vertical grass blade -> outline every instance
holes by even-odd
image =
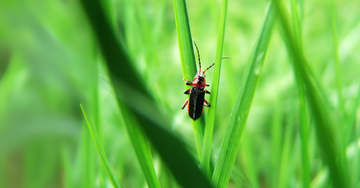
[[[357,93],[355,97],[354,97],[352,101],[346,118],[344,134],[344,142],[345,144],[349,143],[352,139],[349,138],[353,138],[351,134],[352,134],[353,131],[356,131],[356,116],[358,107],[360,104],[360,81],[359,81]],[[355,138],[357,138],[356,136]]]
[[[65,188],[69,188],[74,187],[73,184],[73,170],[71,164],[69,160],[68,153],[68,149],[67,151],[66,146],[62,146],[61,151],[61,160],[64,172],[64,186]]]
[[[121,108],[121,112],[123,115],[126,126],[127,131],[130,138],[140,165],[145,177],[148,187],[153,188],[159,188],[161,187],[155,171],[153,162],[150,148],[145,136],[137,122],[133,119],[131,115],[127,115],[127,110],[122,107],[119,108]]]
[[[340,122],[343,121],[344,116],[344,112],[345,108],[344,103],[342,91],[342,81],[341,68],[338,50],[338,41],[337,32],[336,13],[336,5],[334,1],[335,0],[331,0],[331,17],[332,27],[333,45],[333,49],[335,68],[335,73],[336,85],[338,101],[338,110]]]
[[[233,166],[240,142],[242,132],[245,126],[247,118],[258,80],[264,60],[267,48],[275,21],[277,17],[274,6],[272,0],[268,5],[264,21],[255,46],[249,60],[249,64],[245,73],[240,90],[235,103],[225,135],[224,139],[222,143],[219,155],[212,178],[212,183],[217,187],[226,187],[228,184]]]
[[[104,10],[102,9],[98,0],[82,0],[81,2],[96,38],[110,74],[111,83],[113,83],[116,97],[118,103],[126,114],[122,116],[129,117],[142,129],[161,157],[163,162],[166,164],[176,180],[183,187],[205,187],[211,187],[210,183],[202,173],[196,164],[194,159],[187,149],[185,148],[184,143],[163,128],[161,127],[168,125],[167,119],[163,117],[159,108],[155,105],[155,101],[149,93],[141,79],[141,75],[136,71],[122,45],[117,38],[105,16]],[[142,111],[144,106],[139,106],[139,98],[132,96],[140,96],[147,106],[151,111]]]
[[[89,124],[88,120],[82,105],[80,103],[80,106],[87,124],[92,137],[96,146],[98,152],[100,156],[104,166],[111,181],[114,187],[119,188],[120,188],[120,186],[116,179],[114,174],[111,168],[105,153],[101,144],[101,142],[98,135],[95,127]]]
[[[190,27],[185,0],[173,0],[175,18],[177,34],[182,68],[183,77],[187,80],[191,81],[195,75],[197,71],[197,65],[195,59],[193,47]],[[192,121],[193,125],[197,149],[199,160],[201,159],[201,153],[203,142],[205,121],[204,120],[204,116],[202,116],[196,121]],[[186,89],[189,89],[190,87],[184,84]]]
[[[85,123],[86,122],[82,122],[81,131],[81,150],[80,154],[81,162],[81,176],[80,174],[81,180],[81,187],[85,188],[90,186],[93,184],[94,176],[94,168],[95,170],[94,159],[95,153],[90,136],[91,135],[87,129]]]
[[[296,70],[295,75],[295,79],[297,84],[299,95],[299,108],[300,130],[301,149],[302,171],[302,186],[305,188],[309,188],[310,184],[310,168],[308,146],[309,141],[308,140],[308,126],[307,113],[305,95],[305,89],[300,77],[299,73]],[[291,15],[293,24],[293,28],[295,39],[297,43],[299,49],[302,50],[302,46],[301,27],[299,18],[299,14],[297,9],[298,1],[296,0],[291,0]]]
[[[197,67],[195,59],[192,41],[192,39],[190,27],[185,0],[173,0],[174,12],[176,25],[176,29],[178,38],[178,42],[180,54],[181,62],[183,72],[183,76],[185,79],[192,80],[196,73]]]
[[[204,141],[202,150],[201,159],[201,168],[206,174],[209,179],[211,179],[212,173],[210,166],[211,154],[213,134],[215,115],[219,85],[222,55],[225,33],[226,17],[228,0],[222,0],[222,8],[221,15],[220,24],[217,42],[216,56],[215,59],[214,72],[212,80],[210,100],[211,107],[209,108],[208,113],[205,129]]]
[[[280,171],[279,167],[280,165],[281,151],[281,147],[283,135],[282,123],[283,115],[282,110],[282,106],[279,100],[282,96],[280,95],[275,101],[275,108],[273,114],[273,119],[271,123],[271,153],[271,157],[270,168],[268,168],[268,174],[270,174],[268,178],[270,187],[274,187],[272,188],[278,187],[278,182]]]
[[[342,158],[343,155],[340,152],[335,142],[336,138],[332,129],[335,125],[332,125],[331,117],[328,113],[323,101],[321,97],[321,93],[309,75],[308,67],[306,61],[295,40],[293,36],[288,22],[286,18],[285,9],[281,4],[279,0],[276,0],[276,8],[280,15],[281,27],[284,34],[285,35],[284,40],[286,45],[288,49],[289,54],[293,60],[294,72],[298,71],[301,80],[307,88],[306,95],[309,100],[309,104],[315,120],[316,138],[322,155],[325,162],[329,166],[330,174],[330,178],[332,181],[334,187],[349,187],[347,179],[347,172],[346,167]]]
[[[345,123],[344,138],[343,143],[344,141],[344,146],[353,141],[356,143],[357,138],[359,138],[359,131],[356,126],[357,126],[356,119],[357,110],[360,103],[360,81],[359,83],[357,93],[352,102],[347,115]],[[355,155],[355,164],[351,166],[349,164],[349,170],[351,185],[351,187],[355,187],[359,185],[359,169],[358,171],[359,158],[360,150],[358,150]]]

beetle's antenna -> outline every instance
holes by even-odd
[[[195,42],[195,40],[193,40],[195,46],[198,54],[199,68],[199,74],[201,71],[201,64],[199,51],[197,46]]]
[[[215,63],[214,63],[208,67],[204,72],[203,70],[203,74],[205,74],[205,72],[209,69],[214,66]]]

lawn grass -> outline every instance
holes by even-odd
[[[359,55],[360,46],[359,1],[303,1],[299,0],[191,1],[180,0],[166,1],[121,0],[57,1],[24,2],[15,0],[0,2],[0,187],[209,187],[356,187],[360,186],[359,107],[360,100]],[[215,61],[215,66],[205,73],[211,95],[205,95],[212,107],[205,107],[200,119],[193,121],[181,106],[188,96],[182,93],[188,88],[181,79],[193,80],[198,68],[198,57],[193,40],[199,48],[203,70]],[[222,56],[229,56],[232,60],[222,60]]]

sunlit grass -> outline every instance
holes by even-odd
[[[360,93],[359,65],[360,53],[359,1],[283,1],[273,0],[279,4],[272,4],[268,1],[186,1],[181,0],[165,1],[127,1],[123,0],[89,1],[15,1],[0,1],[0,187],[211,187],[217,187],[359,187],[360,181],[359,113]],[[212,95],[205,96],[212,106],[205,109],[201,118],[194,122],[181,107],[188,96],[182,93],[187,87],[181,79],[193,80],[198,66],[192,40],[196,41],[200,51],[202,67],[207,67],[215,62],[215,66],[205,75]],[[85,106],[89,129],[78,104]],[[221,56],[231,56],[231,60],[221,60]]]

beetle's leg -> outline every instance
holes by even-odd
[[[210,86],[210,84],[208,83],[206,83],[206,86]]]
[[[190,94],[190,92],[191,88],[189,89],[184,91],[183,93],[186,94]]]
[[[209,91],[206,89],[205,88],[205,93],[210,94],[210,91]]]
[[[204,98],[205,106],[210,107],[211,106],[209,102],[205,99]]]
[[[192,85],[192,82],[189,81],[183,78],[183,81],[187,82],[186,83],[186,85]]]
[[[182,108],[183,110],[189,102],[188,98],[183,105]]]

